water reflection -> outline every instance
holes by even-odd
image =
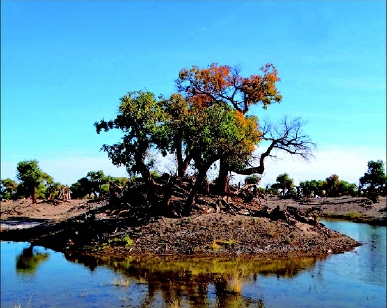
[[[324,220],[323,222],[328,228],[342,232],[364,244],[364,245],[357,247],[355,251],[344,256],[338,262],[343,266],[343,270],[347,271],[347,275],[350,275],[351,279],[357,279],[368,283],[386,286],[386,227],[367,225],[369,224],[354,223],[336,220]]]
[[[49,255],[49,253],[45,253],[37,252],[34,251],[34,247],[31,245],[28,247],[23,249],[22,253],[16,257],[16,269],[17,273],[23,274],[27,273],[28,274],[34,274],[39,264],[43,262],[48,259]]]
[[[125,259],[97,258],[89,256],[75,255],[65,257],[70,261],[82,264],[92,271],[99,266],[105,266],[125,276],[137,284],[146,285],[147,291],[141,302],[141,307],[167,306],[186,307],[265,307],[263,299],[251,299],[242,295],[241,291],[244,284],[257,282],[258,275],[292,278],[296,276],[302,271],[314,267],[319,258],[281,259],[270,260],[266,259],[248,260],[237,260],[218,259],[206,260],[200,259],[178,260],[154,259]]]

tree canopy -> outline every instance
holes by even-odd
[[[276,183],[274,184],[276,188],[281,189],[281,192],[282,196],[285,196],[285,194],[294,188],[294,180],[289,177],[289,174],[285,173],[278,175],[276,179]]]
[[[139,173],[146,182],[152,186],[150,170],[155,165],[150,153],[158,150],[162,155],[171,154],[175,155],[178,167],[177,172],[178,176],[184,176],[189,165],[196,169],[196,182],[187,200],[188,206],[192,205],[194,195],[212,164],[219,160],[219,172],[216,181],[219,194],[225,194],[228,190],[229,175],[231,171],[241,174],[262,174],[264,170],[264,158],[273,155],[272,150],[277,149],[307,159],[312,155],[312,150],[315,145],[308,136],[301,131],[304,124],[299,118],[289,122],[286,118],[279,126],[267,125],[260,128],[257,117],[247,114],[251,106],[259,104],[265,109],[274,102],[280,102],[282,98],[275,84],[280,81],[276,68],[270,63],[261,68],[261,74],[243,77],[238,68],[214,63],[205,69],[194,66],[190,69],[182,69],[176,81],[178,92],[168,98],[158,97],[146,90],[130,92],[121,98],[117,117],[109,121],[102,120],[94,124],[97,132],[119,129],[123,132],[122,141],[111,145],[103,144],[102,148],[115,165],[124,165],[131,176]],[[269,148],[260,155],[259,166],[254,166],[254,153],[262,139],[270,142]]]
[[[29,192],[32,197],[32,203],[37,203],[37,190],[39,185],[42,184],[44,180],[49,180],[49,176],[40,169],[37,160],[22,161],[17,164],[17,173],[16,175],[17,179],[21,181],[21,186],[26,190],[24,191]]]
[[[94,124],[98,134],[101,130],[108,131],[113,128],[122,130],[124,134],[122,142],[111,145],[104,144],[102,148],[107,153],[109,157],[115,165],[124,165],[128,173],[132,175],[140,173],[147,182],[150,178],[149,168],[155,163],[149,158],[149,151],[153,146],[164,152],[168,146],[167,131],[167,126],[164,125],[165,121],[165,115],[161,104],[156,99],[155,95],[148,91],[130,92],[121,98],[121,104],[119,108],[119,113],[114,120],[107,121],[103,120]]]
[[[365,188],[369,196],[376,200],[377,195],[384,193],[385,195],[386,191],[387,180],[384,166],[384,162],[381,160],[374,161],[372,160],[367,163],[368,170],[359,180],[361,185]]]
[[[0,181],[0,189],[1,199],[5,199],[9,200],[10,199],[14,199],[17,195],[17,188],[18,184],[13,180],[9,178],[7,178],[5,179]]]
[[[244,77],[240,75],[240,69],[236,67],[232,67],[228,65],[221,65],[214,63],[205,68],[201,68],[194,66],[189,69],[184,68],[179,72],[179,76],[176,82],[179,92],[184,93],[185,97],[191,99],[200,106],[209,106],[221,102],[229,104],[236,110],[244,114],[248,112],[251,105],[261,103],[264,109],[273,102],[280,102],[282,98],[276,86],[276,82],[280,81],[277,70],[270,62],[261,68],[262,75],[252,75],[249,77]]]
[[[19,182],[14,181],[9,178],[1,180],[1,199],[14,199],[31,197],[33,203],[37,203],[37,199],[52,199],[58,194],[62,185],[58,182],[55,182],[52,176],[42,171],[37,160],[27,160],[17,163],[16,177]]]

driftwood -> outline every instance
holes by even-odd
[[[239,189],[234,192],[233,195],[236,195],[240,197],[246,202],[250,202],[255,198],[257,198],[259,204],[260,204],[262,199],[265,199],[265,194],[262,194],[258,189],[258,185],[256,184],[246,184],[246,185]]]

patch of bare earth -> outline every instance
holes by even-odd
[[[216,207],[219,200],[204,196],[189,217],[170,218],[161,216],[150,216],[143,218],[127,215],[129,210],[112,207],[108,201],[92,202],[85,200],[72,200],[55,204],[41,201],[33,206],[29,200],[1,202],[1,239],[25,240],[61,251],[70,252],[76,251],[89,254],[124,256],[220,257],[224,256],[237,257],[255,257],[318,256],[349,251],[360,244],[347,236],[326,228],[315,220],[316,216],[307,215],[308,210],[315,207],[319,210],[313,213],[323,216],[334,213],[348,217],[348,213],[357,213],[358,217],[380,220],[386,215],[385,197],[380,198],[380,203],[369,204],[365,198],[352,198],[348,197],[309,199],[302,203],[287,199],[282,199],[276,196],[268,196],[262,199],[255,199],[247,203],[236,196],[222,203],[228,206]],[[23,222],[39,221],[42,225],[30,228],[28,232],[18,227]],[[10,229],[13,222],[16,227]]]
[[[290,224],[281,220],[274,221],[268,218],[239,215],[233,215],[222,213],[201,214],[179,219],[167,218],[161,218],[143,226],[122,229],[116,236],[121,238],[125,235],[129,236],[134,242],[133,246],[128,245],[124,247],[105,246],[103,250],[94,251],[98,254],[130,255],[135,256],[142,255],[187,256],[218,257],[224,256],[237,257],[283,257],[320,256],[332,253],[339,253],[350,250],[359,245],[355,240],[326,228],[320,224],[312,225],[300,222]]]

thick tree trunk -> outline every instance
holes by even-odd
[[[201,186],[205,177],[206,177],[207,170],[208,170],[212,163],[207,165],[206,165],[199,169],[199,172],[196,178],[195,184],[193,186],[189,195],[188,196],[186,203],[185,215],[189,215],[189,213],[191,210],[194,203],[195,197]]]
[[[189,164],[189,161],[185,161],[185,160],[181,162],[182,163],[178,165],[178,177],[184,177]]]
[[[186,209],[184,214],[189,215],[189,213],[191,210],[194,203],[195,197],[197,193],[200,188],[203,181],[206,175],[206,171],[200,171],[196,178],[195,184],[194,185],[191,190],[190,194],[188,196],[186,204]]]
[[[146,142],[142,142],[139,146],[139,148],[134,157],[136,164],[137,169],[140,173],[143,179],[147,184],[150,182],[151,178],[150,172],[146,166],[144,162],[144,160],[145,154],[148,148],[148,143]]]
[[[216,182],[217,188],[217,192],[221,195],[225,195],[228,193],[229,189],[229,168],[228,164],[221,159],[220,162],[219,174]]]
[[[36,204],[37,202],[37,189],[35,185],[33,186],[32,199],[32,204]]]
[[[274,140],[270,146],[268,148],[260,157],[260,162],[259,166],[245,169],[243,170],[229,170],[238,174],[243,175],[262,174],[263,174],[265,168],[264,163],[265,158],[268,157],[275,146],[278,142],[277,140]]]
[[[192,159],[190,155],[187,155],[184,159],[183,157],[182,150],[181,142],[180,138],[178,142],[176,142],[176,155],[178,166],[177,174],[179,178],[185,176],[187,169],[191,160]]]

